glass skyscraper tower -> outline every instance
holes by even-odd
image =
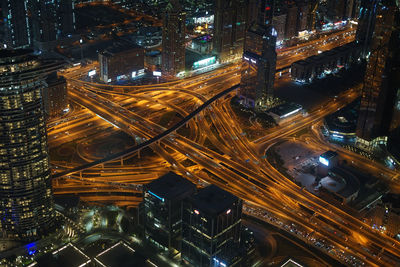
[[[41,91],[46,86],[45,79],[49,70],[54,70],[56,64],[47,64],[31,54],[29,50],[0,50],[0,226],[2,237],[18,240],[32,240],[47,232],[54,224],[55,213],[53,205],[46,131]]]
[[[376,138],[386,136],[393,130],[400,126],[399,112],[397,106],[400,85],[399,76],[399,49],[400,39],[399,30],[400,26],[399,19],[399,10],[394,0],[381,0],[377,7],[375,25],[370,47],[370,53],[364,79],[360,109],[357,128],[357,136],[370,142]]]
[[[268,0],[263,0],[258,3],[258,10],[257,21],[250,25],[247,31],[245,40],[243,58],[243,63],[239,94],[242,104],[252,108],[262,108],[270,106],[273,101],[273,92],[276,69],[276,43],[277,33],[272,24],[274,1]]]
[[[164,75],[174,76],[180,72],[185,71],[185,22],[186,14],[182,10],[179,1],[171,0],[165,9],[163,20],[162,47],[162,70]]]

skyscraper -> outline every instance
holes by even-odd
[[[238,198],[214,185],[211,185],[202,189],[196,194],[184,202],[183,220],[182,258],[192,266],[196,266],[200,267],[207,266],[233,266],[240,260],[240,256],[238,252],[235,248],[239,242],[241,231],[242,201]]]
[[[292,38],[292,37],[296,36],[297,32],[298,14],[298,8],[295,1],[289,1],[287,4],[287,15],[285,31],[285,38],[288,39]]]
[[[174,76],[178,73],[185,70],[185,22],[186,14],[183,12],[179,3],[177,0],[171,0],[166,7],[163,19],[162,46],[162,70],[163,74],[170,76]]]
[[[0,6],[2,14],[3,22],[3,34],[4,34],[2,42],[9,48],[22,48],[30,46],[31,42],[30,37],[30,32],[28,19],[27,14],[27,0],[2,0]]]
[[[185,198],[190,196],[195,193],[196,186],[189,181],[174,173],[170,172],[145,186],[144,195],[144,221],[146,239],[162,249],[176,250],[180,250],[182,234],[182,200]]]
[[[56,69],[54,65],[46,64],[30,54],[30,50],[0,50],[0,166],[0,227],[2,236],[7,238],[27,240],[36,238],[52,227],[55,216],[53,204],[45,122],[41,93],[42,89],[46,87],[45,76],[48,71]]]
[[[361,46],[361,55],[364,59],[368,55],[372,38],[372,35],[374,31],[374,25],[375,25],[377,5],[380,0],[363,0],[360,5],[358,17],[358,26],[356,34],[356,40]]]
[[[340,21],[341,21],[346,18],[346,14],[347,8],[349,3],[346,3],[349,1],[343,0],[330,0],[328,3],[328,11],[327,13],[329,21],[334,23]]]
[[[368,62],[363,85],[362,96],[357,127],[357,136],[366,141],[372,141],[378,137],[387,136],[390,131],[398,127],[400,122],[397,114],[400,85],[400,61],[399,57],[400,37],[400,23],[399,10],[394,0],[383,0],[377,5],[376,18]]]
[[[46,119],[52,119],[62,115],[66,113],[69,109],[68,97],[67,88],[67,84],[66,79],[62,76],[58,76],[56,72],[49,74],[46,80],[47,87],[42,90],[43,107],[46,115]]]
[[[273,97],[273,91],[276,68],[276,50],[275,52],[277,32],[271,25],[273,10],[273,1],[264,0],[259,2],[258,11],[257,22],[250,26],[246,34],[245,46],[243,56],[244,65],[242,72],[239,94],[242,103],[246,106],[260,108],[269,105],[271,100]]]
[[[219,62],[226,62],[230,60],[242,56],[246,27],[246,20],[249,20],[247,1],[243,0],[216,0],[215,4],[214,25],[213,48],[214,53],[219,56]]]
[[[58,0],[57,3],[57,18],[58,26],[57,34],[60,35],[65,35],[70,34],[74,32],[76,28],[75,17],[75,10],[74,1],[72,0]]]
[[[31,23],[32,31],[33,44],[36,49],[43,50],[49,50],[55,46],[55,42],[57,39],[58,22],[57,19],[57,10],[56,1],[51,1],[39,0],[37,1],[29,1],[29,8],[30,14],[29,18]]]
[[[56,40],[65,35],[73,33],[75,28],[74,2],[71,0],[56,0],[52,1],[38,0],[6,0],[1,2],[0,6],[3,19],[3,38],[2,42],[8,47],[13,48],[26,48],[33,45],[36,49],[43,50],[53,49]]]

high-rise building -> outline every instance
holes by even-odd
[[[24,48],[33,46],[37,49],[42,50],[47,50],[53,48],[57,39],[65,35],[73,33],[75,30],[74,0],[56,0],[52,1],[38,0],[3,0],[0,5],[3,20],[0,24],[3,29],[3,39],[0,43],[11,48]]]
[[[33,45],[38,49],[51,49],[54,45],[54,41],[61,37],[75,32],[75,25],[74,0],[56,0],[52,1],[36,0],[6,0],[1,2],[0,6],[3,20],[0,24],[2,27],[3,39],[0,43],[11,48],[25,48]]]
[[[388,136],[390,131],[399,127],[400,123],[398,116],[398,102],[400,86],[400,79],[399,81],[400,69],[399,49],[400,43],[400,21],[399,10],[396,6],[395,0],[383,0],[377,5],[376,18],[370,49],[370,52],[363,85],[361,102],[357,127],[357,136],[360,138],[369,142],[374,140],[379,143],[378,137]]]
[[[297,25],[297,32],[303,31],[307,30],[307,25],[309,8],[308,3],[305,1],[303,1],[298,3],[298,13],[297,20],[298,18]]]
[[[276,68],[276,43],[277,31],[271,26],[272,18],[272,7],[273,1],[264,0],[259,3],[258,21],[249,27],[246,34],[245,46],[243,56],[244,66],[242,71],[239,95],[242,104],[249,107],[258,108],[269,106],[270,102],[273,97],[273,91]]]
[[[215,4],[214,23],[213,48],[214,53],[218,56],[220,62],[225,62],[240,57],[243,52],[243,46],[246,28],[246,21],[249,20],[247,1],[243,0],[216,0]]]
[[[165,9],[163,20],[162,45],[162,71],[164,75],[170,76],[174,76],[180,72],[185,71],[185,22],[186,14],[182,10],[178,1],[176,0],[171,0]]]
[[[2,22],[0,22],[0,25],[3,24],[3,40],[0,41],[0,45],[3,44],[3,46],[11,48],[22,48],[29,47],[31,43],[30,35],[30,31],[28,19],[27,14],[27,0],[2,0],[0,5],[2,18]]]
[[[214,185],[204,188],[184,202],[183,217],[183,233],[181,258],[192,266],[196,266],[200,267],[207,266],[232,266],[240,260],[240,255],[235,249],[240,240],[241,228],[242,202],[240,199]]]
[[[295,1],[289,1],[287,5],[287,16],[285,32],[285,38],[288,39],[292,38],[292,37],[296,36],[297,32],[298,12],[298,8]]]
[[[33,44],[36,49],[43,50],[48,50],[55,46],[55,42],[57,38],[57,32],[58,28],[56,3],[53,1],[38,0],[40,1],[29,1],[30,19],[32,27],[32,32]]]
[[[43,105],[46,116],[46,119],[51,119],[62,115],[69,110],[69,107],[67,91],[67,84],[66,79],[62,76],[57,76],[56,71],[48,76],[46,80],[47,86],[44,88],[42,90]]]
[[[341,21],[346,18],[346,14],[347,8],[346,10],[347,4],[348,4],[346,0],[330,0],[328,3],[328,10],[327,14],[328,16],[329,22],[336,22]]]
[[[0,228],[3,237],[26,240],[33,239],[47,232],[54,225],[55,213],[53,204],[48,150],[47,143],[46,128],[42,101],[41,90],[46,87],[45,76],[50,71],[55,71],[55,64],[48,64],[31,55],[29,50],[0,50],[0,170]]]
[[[355,2],[357,1],[353,0],[348,0],[346,1],[345,12],[345,18],[343,19],[353,19],[355,15]]]
[[[358,17],[358,26],[356,34],[356,41],[362,46],[361,55],[364,59],[367,56],[370,50],[370,46],[374,29],[375,22],[376,18],[376,14],[377,6],[380,0],[363,0],[360,5]]]
[[[112,46],[101,52],[100,52],[98,56],[100,65],[100,80],[107,82],[114,82],[121,79],[133,78],[142,74],[144,74],[144,49],[141,47],[131,43],[127,42],[117,42]]]
[[[248,0],[247,16],[246,21],[246,29],[255,22],[256,22],[257,18],[258,10],[258,4],[259,0]]]
[[[57,23],[58,21],[57,29],[58,27],[57,33],[59,36],[63,36],[74,33],[76,29],[75,8],[74,3],[76,2],[73,0],[58,0],[57,3],[56,10],[57,8]]]
[[[162,249],[167,249],[171,251],[180,250],[182,234],[182,200],[194,194],[196,189],[193,183],[174,173],[170,172],[145,186],[144,195],[144,223],[146,239]]]

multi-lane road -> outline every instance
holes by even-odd
[[[229,103],[229,93],[223,94],[216,100],[215,96],[228,88],[234,90],[240,79],[240,64],[231,64],[206,74],[166,84],[147,86],[108,86],[79,81],[80,69],[65,73],[68,80],[71,100],[85,108],[81,111],[76,111],[72,119],[61,122],[50,130],[50,142],[57,142],[58,136],[52,141],[52,136],[67,132],[84,138],[94,130],[88,126],[91,122],[98,127],[118,128],[152,149],[161,160],[149,164],[148,168],[121,167],[122,173],[112,175],[104,175],[104,170],[109,174],[119,168],[99,167],[96,163],[87,165],[88,171],[75,175],[69,174],[73,181],[70,185],[65,179],[60,185],[55,182],[56,193],[80,193],[89,200],[114,201],[121,203],[137,203],[136,195],[120,194],[128,191],[134,194],[140,189],[128,189],[131,184],[139,184],[150,181],[152,177],[142,175],[162,161],[162,166],[178,172],[194,182],[214,183],[273,215],[288,224],[294,223],[304,230],[325,241],[331,255],[345,264],[357,265],[364,264],[372,266],[394,266],[400,259],[400,243],[372,229],[357,218],[303,190],[269,164],[263,157],[265,149],[279,139],[295,133],[318,122],[324,117],[354,100],[359,94],[359,88],[353,88],[336,101],[326,103],[323,109],[310,111],[309,115],[300,119],[294,124],[285,124],[267,132],[265,136],[253,142],[244,137],[241,126],[232,118]],[[295,61],[317,53],[316,46],[320,50],[329,49],[354,39],[353,29],[345,31],[326,36],[295,48],[282,51],[278,58],[278,66],[285,67]],[[169,130],[153,118],[168,110],[174,110],[182,115],[191,130],[189,135],[179,134],[176,129]],[[99,198],[85,195],[91,191],[78,181],[96,185],[96,190],[101,192],[109,190],[109,196],[100,193]],[[194,164],[187,166],[182,163],[188,159]],[[77,167],[66,164],[60,168]],[[190,113],[200,107],[205,107],[195,113]],[[148,142],[156,137],[160,137],[154,142]],[[127,156],[127,152],[117,156]],[[313,212],[306,212],[303,207]]]

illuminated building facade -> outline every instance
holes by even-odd
[[[357,123],[357,136],[363,140],[370,142],[375,140],[379,143],[378,137],[388,136],[390,131],[399,127],[398,108],[397,100],[399,96],[400,82],[399,78],[400,68],[399,60],[400,30],[400,23],[399,10],[394,1],[389,0],[385,1],[381,1],[377,7],[377,12],[373,38],[371,44],[370,54],[364,79],[358,122]]]
[[[55,72],[48,76],[46,80],[47,86],[42,89],[43,104],[45,113],[47,119],[51,119],[59,116],[69,111],[69,106],[67,92],[67,84],[65,78],[61,76],[57,76],[57,72]]]
[[[246,29],[246,23],[248,10],[247,1],[243,0],[216,0],[215,5],[213,47],[213,51],[218,57],[220,62],[226,62],[236,58],[240,58],[243,52],[243,46]]]
[[[2,0],[0,5],[3,21],[3,40],[1,41],[6,47],[13,48],[22,48],[30,46],[31,42],[30,37],[30,32],[28,19],[27,14],[27,0]]]
[[[0,10],[3,20],[3,39],[0,43],[10,48],[26,48],[32,46],[40,50],[54,48],[54,42],[59,38],[65,35],[73,33],[75,30],[74,0],[60,0],[50,1],[38,0],[34,1],[28,0],[3,0],[0,5]],[[0,22],[0,27],[2,26]]]
[[[56,10],[57,8],[57,12],[58,32],[57,30],[58,35],[62,34],[62,36],[74,33],[76,29],[75,7],[75,1],[73,0],[58,0],[57,3]]]
[[[183,215],[183,224],[182,259],[187,262],[192,266],[230,266],[241,260],[238,253],[234,249],[239,242],[241,230],[242,201],[238,198],[214,185],[211,185],[202,189],[196,194],[184,202]]]
[[[174,76],[180,72],[185,71],[185,24],[186,14],[183,12],[179,3],[177,0],[171,0],[165,9],[163,20],[162,45],[162,71],[164,75]]]
[[[53,225],[55,214],[53,205],[46,131],[42,100],[41,90],[46,87],[45,77],[51,66],[31,55],[29,50],[0,50],[0,153],[0,227],[3,237],[26,240],[35,238],[46,233]],[[51,64],[53,72],[55,67]]]
[[[145,186],[144,195],[144,222],[146,239],[158,247],[166,250],[168,249],[171,251],[180,249],[182,233],[182,200],[194,193],[196,189],[195,185],[175,173],[170,172]]]
[[[240,85],[239,96],[241,103],[248,107],[257,108],[268,106],[273,97],[273,91],[276,68],[276,45],[277,31],[271,26],[272,18],[272,9],[273,1],[264,0],[260,2],[257,22],[250,26],[246,34],[245,46],[243,56],[244,67],[242,69],[241,81]]]
[[[48,1],[41,0],[37,1],[29,1],[29,9],[31,13],[30,20],[31,20],[32,30],[33,43],[34,47],[40,50],[48,50],[55,46],[55,42],[57,38],[57,12],[56,7],[54,1]]]
[[[144,74],[144,50],[142,47],[128,43],[117,43],[113,46],[108,48],[102,52],[98,54],[100,66],[100,79],[104,82],[112,82],[138,76]]]

